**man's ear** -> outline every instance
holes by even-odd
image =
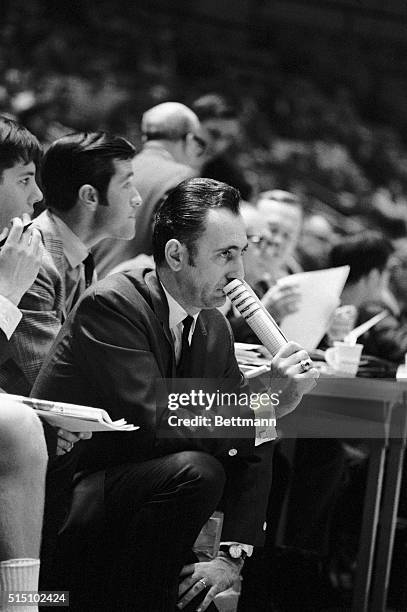
[[[79,188],[78,193],[78,200],[85,205],[91,208],[92,210],[96,208],[99,203],[99,197],[98,190],[91,185],[85,184]]]
[[[187,250],[185,245],[181,244],[179,240],[175,239],[171,239],[166,243],[165,250],[165,258],[168,265],[173,271],[177,272],[181,270],[183,266],[188,255]]]

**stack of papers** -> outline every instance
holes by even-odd
[[[79,432],[134,431],[140,428],[139,427],[129,424],[123,419],[112,421],[108,413],[103,409],[61,402],[57,402],[14,395],[4,394],[0,395],[0,407],[2,402],[19,401],[33,408],[38,415],[52,426],[59,427],[71,432]]]

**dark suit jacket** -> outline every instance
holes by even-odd
[[[157,432],[169,413],[168,409],[157,408],[155,379],[172,379],[175,375],[175,357],[173,343],[168,325],[168,307],[164,292],[154,272],[149,272],[143,280],[134,272],[110,276],[87,291],[64,325],[43,367],[32,392],[32,396],[101,407],[107,410],[113,418],[123,418],[140,426],[138,432],[117,434],[97,434],[83,446],[82,468],[95,471],[109,465],[142,460],[184,450],[201,450],[216,456],[222,463],[228,475],[222,510],[225,514],[222,539],[261,545],[271,474],[271,445],[267,443],[259,447],[254,447],[254,430],[246,431],[249,438],[232,438],[238,432],[232,428],[228,433],[228,438],[194,438],[188,428],[182,427],[173,428],[171,438],[160,438]],[[198,317],[192,345],[192,376],[205,379],[215,379],[238,392],[242,381],[234,354],[232,333],[224,317],[216,310],[203,310]],[[183,413],[193,416],[190,408],[185,408]]]

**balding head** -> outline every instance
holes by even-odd
[[[141,128],[143,136],[146,140],[162,140],[177,141],[183,139],[189,133],[196,133],[200,128],[200,124],[198,118],[192,110],[183,104],[175,102],[166,102],[155,106],[146,111],[142,118]]]

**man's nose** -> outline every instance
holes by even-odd
[[[242,280],[244,279],[244,271],[243,258],[240,256],[234,261],[232,269],[228,275],[229,279],[231,280],[235,278]]]
[[[130,203],[133,208],[136,208],[142,205],[142,199],[137,189],[135,187],[133,190],[133,194],[131,198]]]
[[[29,203],[31,206],[38,202],[42,201],[43,197],[43,194],[36,182],[35,184],[32,191],[30,195]]]

